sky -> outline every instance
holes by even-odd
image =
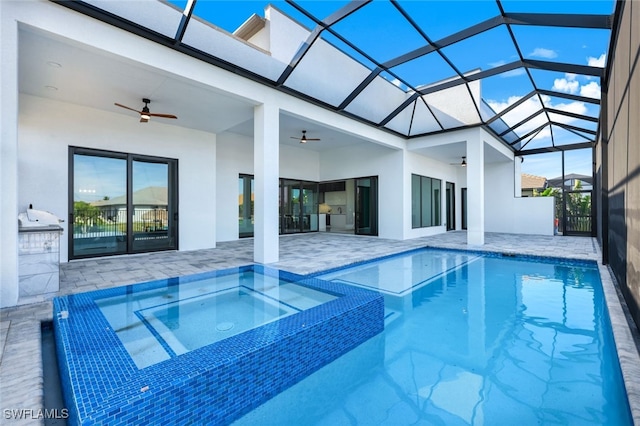
[[[375,0],[333,26],[335,31],[358,47],[364,54],[360,54],[326,31],[321,36],[371,69],[377,65],[369,59],[382,63],[425,45],[425,38],[406,21],[400,12],[389,1]],[[514,25],[512,29],[523,57],[527,59],[604,67],[610,34],[609,30],[526,26]],[[436,41],[498,15],[500,11],[497,2],[485,0],[468,1],[454,0],[442,1],[398,0],[400,7],[408,13],[430,40]],[[442,52],[453,62],[460,72],[489,69],[518,60],[519,54],[505,26],[500,26],[444,48]],[[524,67],[482,80],[482,98],[497,114],[534,90]],[[267,2],[237,0],[233,1],[197,0],[194,14],[230,32],[234,31],[253,13],[263,16]],[[396,76],[386,75],[388,79],[402,88],[423,86],[458,75],[438,54],[430,54],[390,69]],[[550,1],[505,0],[500,3],[506,12],[605,14],[613,14],[615,2],[590,0]],[[532,69],[530,72],[537,88],[600,99],[600,82],[595,78],[581,75]],[[559,110],[594,117],[599,115],[599,105],[549,96],[535,96],[504,116],[503,121],[512,126],[541,109],[541,104]],[[322,20],[349,2],[345,1],[298,1],[299,5]],[[585,142],[593,136],[586,134],[581,136],[554,125],[553,132],[554,140],[557,145]],[[315,25],[313,21],[285,1],[271,1],[276,7],[311,30]],[[555,178],[557,166],[546,166],[542,158],[526,161],[525,172]],[[572,156],[573,167],[585,174],[590,173],[591,163],[589,151],[585,150]],[[595,132],[596,123],[565,116],[550,114],[553,121],[586,128]],[[551,131],[547,127],[527,144],[525,148],[535,148],[550,145]],[[545,115],[541,114],[515,130],[520,135],[525,135],[546,121]],[[181,7],[187,2],[179,0],[172,2]]]

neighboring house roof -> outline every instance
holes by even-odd
[[[547,179],[544,177],[538,176],[522,173],[521,176],[521,189],[545,189],[547,186]]]
[[[572,173],[573,174],[568,174],[564,176],[564,181],[571,181],[571,187],[576,179],[587,183],[591,185],[593,184],[593,180],[592,176]],[[550,179],[548,181],[549,186],[554,187],[561,188],[563,180],[562,176],[556,178]]]
[[[168,191],[166,187],[157,187],[154,186],[141,189],[137,191],[133,192],[133,203],[136,205],[163,206],[168,205],[168,199],[167,197]],[[127,202],[125,194],[120,196],[114,197],[108,200],[101,200],[90,203],[92,205],[98,207],[105,206],[126,205]]]

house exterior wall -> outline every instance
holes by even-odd
[[[179,227],[179,249],[192,250],[215,247],[216,239],[216,161],[216,135],[152,121],[143,125],[126,116],[22,94],[20,100],[18,167],[18,211],[24,211],[30,203],[36,208],[50,211],[64,220],[63,226],[65,234],[61,241],[61,262],[67,262],[68,248],[67,236],[69,231],[68,213],[68,152],[69,146],[74,146],[178,159]]]
[[[216,178],[217,183],[216,196],[216,237],[218,242],[235,240],[239,239],[238,230],[238,199],[239,191],[237,181],[240,174],[254,175],[253,152],[253,142],[252,138],[229,132],[225,132],[217,135]],[[319,153],[298,148],[280,145],[280,167],[279,174],[281,178],[306,180],[316,182],[320,180],[319,173]]]
[[[48,1],[18,2],[0,2],[1,65],[0,70],[0,129],[1,133],[0,179],[3,201],[0,205],[0,234],[3,244],[0,250],[0,304],[5,307],[17,303],[17,214],[29,205],[49,211],[66,220],[64,227],[68,237],[68,147],[75,146],[178,159],[179,177],[179,250],[192,250],[216,247],[216,241],[237,240],[238,174],[256,174],[253,138],[218,129],[206,132],[183,127],[182,120],[172,126],[155,119],[144,125],[126,115],[79,105],[87,93],[73,92],[77,99],[64,102],[18,93],[19,45],[19,27],[119,61],[139,66],[142,74],[163,76],[168,81],[179,80],[211,93],[228,95],[250,109],[268,104],[272,110],[313,122],[356,137],[361,143],[320,152],[279,144],[278,177],[314,181],[323,181],[378,176],[378,233],[381,238],[405,239],[445,232],[446,211],[445,182],[456,184],[456,227],[461,228],[461,188],[467,187],[467,170],[429,157],[428,153],[411,150],[405,139],[341,115],[183,54]],[[270,10],[272,20],[263,30],[270,38],[264,47],[272,50],[271,56],[218,30],[213,38],[222,58],[239,60],[239,65],[268,76],[278,75],[305,35],[305,30],[275,10]],[[442,180],[442,226],[411,229],[411,177],[413,173]],[[337,90],[331,78],[331,70],[320,69],[333,61],[322,60],[329,53],[358,82],[370,72],[340,53],[329,52],[330,46],[322,41],[309,54],[307,64],[318,78],[316,90]],[[345,109],[352,112],[373,108],[381,117],[390,112],[380,99],[393,98],[396,103],[407,98],[403,90],[379,77]],[[453,134],[442,134],[417,140],[425,146],[464,143],[468,137],[490,139],[486,144],[503,154],[505,164],[512,164],[512,152],[480,129],[472,128]],[[500,214],[535,214],[535,209],[518,207],[513,200],[513,187],[505,187],[509,196],[493,201],[502,202]],[[486,192],[491,191],[491,182],[502,184],[513,178],[513,169],[488,166]],[[211,44],[202,25],[195,25],[185,37],[194,43]],[[432,97],[442,103],[442,110],[452,107],[450,119],[466,123],[466,113],[446,103],[442,94]],[[251,127],[250,115],[226,124],[228,129],[243,123]],[[522,232],[504,221],[495,230],[503,232]],[[67,237],[62,238],[61,261],[68,261]],[[408,108],[394,120],[399,125],[410,117]],[[123,4],[109,6],[136,9],[139,5]],[[166,4],[151,2],[148,7],[165,8]],[[313,89],[300,80],[299,89]],[[289,26],[282,32],[273,26],[277,25]],[[277,234],[268,238],[277,245]],[[480,85],[471,84],[474,94]],[[495,215],[483,210],[487,218]]]
[[[596,158],[596,173],[600,178],[598,189],[604,205],[601,211],[603,217],[598,234],[613,272],[621,288],[636,324],[640,324],[640,122],[637,118],[640,114],[640,72],[637,65],[640,52],[640,4],[633,1],[626,1],[617,4],[621,11],[620,18],[612,35],[616,40],[609,55],[604,90],[603,125]]]
[[[485,231],[490,232],[547,235],[553,235],[554,223],[554,197],[514,197],[515,176],[513,172],[514,164],[510,163],[497,163],[487,164],[485,168]]]
[[[378,176],[378,235],[383,238],[403,239],[403,222],[401,218],[403,202],[403,151],[390,149],[371,145],[362,144],[329,151],[323,151],[320,156],[320,180],[324,181],[346,179],[361,177]],[[354,214],[347,210],[346,214]]]
[[[405,187],[404,220],[406,224],[405,229],[404,238],[413,238],[433,235],[446,232],[446,182],[452,182],[456,183],[456,211],[460,210],[461,206],[457,171],[460,167],[447,164],[425,156],[409,152],[406,156],[407,168],[406,166],[404,189]],[[414,174],[434,178],[441,180],[441,214],[442,222],[440,226],[436,226],[419,228],[412,228],[412,220],[411,175]],[[457,220],[458,229],[460,230],[461,222]]]

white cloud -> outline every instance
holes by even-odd
[[[582,115],[586,115],[587,111],[587,107],[584,102],[575,101],[570,103],[563,103],[552,106],[552,108],[562,111],[569,112]],[[569,117],[563,116],[554,121],[556,121],[561,123],[568,124],[576,119]]]
[[[506,78],[513,77],[525,74],[525,72],[526,72],[524,68],[517,68],[500,74],[498,75],[502,78]],[[498,60],[500,61],[489,63],[490,67],[495,68],[506,64],[506,61],[502,60]]]
[[[593,57],[588,57],[587,60],[589,66],[604,68],[605,65],[606,55],[604,52],[600,57],[597,58]]]
[[[556,58],[558,55],[554,50],[542,48],[535,48],[529,55],[529,56],[534,57],[538,57],[542,58],[551,59]]]
[[[576,80],[576,74],[565,73],[565,78],[554,79],[553,89],[562,92],[574,94],[579,90],[580,83]]]
[[[526,72],[524,68],[518,68],[500,74],[501,79],[502,78],[508,78],[517,76],[522,75]]]
[[[595,81],[592,81],[587,84],[580,87],[580,95],[582,96],[600,99],[601,95],[601,88],[599,84]]]

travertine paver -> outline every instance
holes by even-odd
[[[51,301],[52,296],[81,292],[194,273],[240,266],[253,263],[253,239],[244,239],[238,241],[219,243],[217,248],[197,251],[166,252],[76,261],[60,265],[60,291],[56,294],[20,300],[27,305],[0,310],[0,418],[0,424],[41,424],[41,419],[17,421],[5,418],[4,409],[32,409],[34,414],[42,407],[43,399],[40,322],[52,319]],[[302,274],[308,273],[424,246],[478,250],[570,258],[599,260],[601,256],[596,240],[592,238],[579,237],[514,235],[486,233],[484,246],[467,246],[466,232],[457,231],[435,236],[402,241],[363,236],[326,233],[315,233],[280,236],[280,261],[270,266]],[[637,339],[637,329],[630,329],[611,277],[605,266],[599,265],[611,317],[615,327],[614,334],[625,373],[625,380],[636,424],[640,424],[640,378]]]

